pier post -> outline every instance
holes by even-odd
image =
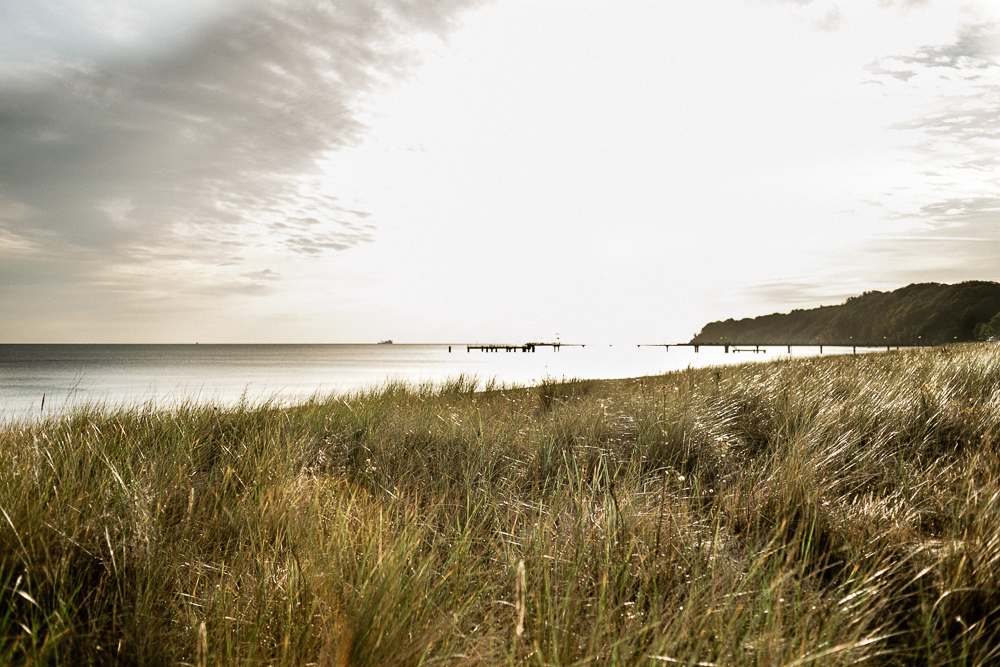
[[[820,345],[819,348],[819,353],[822,354],[823,352],[823,345]]]
[[[450,354],[452,350],[451,347],[452,346],[448,346],[448,351]]]
[[[791,354],[792,350],[792,346],[790,345],[788,345],[787,348],[787,353],[790,354]]]
[[[699,351],[699,345],[694,345],[694,349],[695,353],[698,353]]]
[[[724,347],[725,349],[725,353],[728,354],[729,352],[729,346],[727,343]]]

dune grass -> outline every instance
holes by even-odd
[[[681,371],[637,380],[549,382],[533,388],[482,388],[466,377],[437,388],[390,385],[365,394],[319,398],[289,408],[273,405],[88,408],[37,423],[19,422],[0,427],[0,664],[240,665],[848,665],[976,665],[1000,663],[1000,348],[983,344]]]

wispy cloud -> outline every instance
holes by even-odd
[[[823,17],[813,22],[813,27],[818,30],[824,32],[832,32],[837,30],[844,24],[844,15],[836,5],[833,5]]]
[[[879,0],[878,5],[884,8],[896,6],[899,6],[903,8],[908,8],[922,6],[928,4],[929,0]]]
[[[832,280],[829,285],[817,282],[815,277],[803,276],[798,278],[794,277],[778,281],[769,281],[748,286],[744,292],[752,303],[782,304],[782,309],[786,310],[798,307],[805,308],[812,308],[818,305],[834,305],[842,303],[849,297],[858,293],[847,276],[838,276],[836,280]],[[864,289],[858,285],[857,289]]]
[[[919,74],[927,74],[933,72],[939,75],[945,75],[944,70],[953,70],[952,74],[957,74],[970,81],[974,81],[985,75],[985,70],[990,70],[997,66],[997,57],[1000,53],[1000,26],[990,22],[965,25],[959,30],[956,41],[950,44],[925,46],[911,54],[902,54],[885,57],[869,65],[868,69],[875,77],[872,81],[879,82],[878,77],[888,76],[905,81]]]
[[[8,67],[0,68],[0,258],[0,281],[8,286],[36,281],[82,284],[114,283],[116,274],[129,282],[171,274],[179,281],[249,273],[244,258],[255,252],[310,257],[343,250],[373,240],[374,228],[363,211],[342,203],[320,177],[315,163],[326,152],[353,144],[364,134],[357,110],[365,95],[408,71],[415,61],[405,45],[409,36],[426,31],[445,33],[469,0],[321,2],[317,0],[215,1],[210,12],[187,11],[183,37],[146,49],[134,45],[160,3],[137,3],[133,12],[125,2],[80,29],[83,46],[65,45],[90,3],[44,1],[33,6],[17,1],[0,9],[0,34],[38,45],[30,62],[0,50]],[[126,44],[121,48],[89,48],[102,40]]]
[[[764,0],[768,2],[780,5],[790,5],[802,19],[810,24],[813,29],[822,32],[833,32],[839,29],[844,25],[845,19],[844,15],[837,4],[827,4],[827,2],[817,2],[813,0]]]
[[[886,86],[888,94],[910,95],[924,101],[917,114],[890,127],[899,133],[900,144],[920,170],[918,180],[902,187],[879,203],[885,207],[885,220],[910,226],[904,234],[890,233],[875,240],[872,249],[891,264],[910,266],[903,271],[915,276],[929,267],[936,271],[957,274],[967,266],[1000,267],[1000,200],[995,198],[1000,186],[1000,24],[980,23],[961,26],[953,43],[925,46],[912,53],[883,58],[869,66],[871,81]],[[904,238],[944,242],[930,254],[915,254],[913,245],[899,241]]]

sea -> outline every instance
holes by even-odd
[[[193,402],[227,406],[243,401],[253,404],[268,401],[285,405],[317,396],[344,395],[376,389],[394,381],[416,386],[439,385],[463,376],[478,382],[481,387],[491,382],[498,386],[527,386],[553,380],[629,378],[656,375],[685,368],[769,360],[818,354],[818,348],[795,347],[791,356],[785,346],[763,347],[759,351],[726,352],[720,347],[676,347],[602,344],[581,346],[537,347],[534,352],[472,350],[465,344],[175,345],[145,344],[0,344],[0,423],[55,416],[81,406],[152,406],[166,409]],[[825,354],[850,353],[850,348],[825,348]]]

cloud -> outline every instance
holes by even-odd
[[[817,284],[815,277],[801,277],[777,281],[764,282],[749,286],[745,291],[750,300],[762,303],[779,304],[786,309],[801,307],[813,308],[818,304],[833,305],[842,303],[850,296],[855,296],[856,292],[844,291],[844,284],[840,281],[834,281],[833,285]]]
[[[994,23],[967,24],[959,30],[958,38],[953,44],[936,46],[924,46],[917,54],[898,58],[901,62],[919,67],[982,68],[990,67],[995,64],[995,58],[1000,52],[1000,27]]]
[[[32,24],[25,2],[17,0],[0,11],[0,35],[18,35],[21,43],[39,43],[32,60],[0,68],[0,259],[18,255],[21,279],[61,276],[67,283],[108,281],[115,272],[135,276],[179,275],[181,279],[201,280],[211,273],[235,271],[254,252],[312,258],[372,241],[374,229],[365,212],[343,204],[321,177],[316,164],[323,154],[361,141],[365,129],[357,117],[365,96],[410,71],[416,60],[406,41],[419,32],[446,33],[471,0],[404,0],[324,2],[317,0],[215,1],[212,12],[183,14],[183,38],[146,48],[137,44],[161,3],[139,3],[140,14],[125,12],[129,3],[117,2],[120,21],[86,24],[84,43],[61,48],[71,31],[64,21],[78,20],[89,3],[40,2]],[[190,263],[204,268],[209,274],[183,269]],[[90,48],[104,40],[111,48]],[[178,2],[189,9],[197,3]]]
[[[950,240],[963,240],[973,242],[989,241],[995,244],[1000,242],[1000,198],[993,196],[980,196],[976,197],[954,198],[938,201],[922,206],[918,212],[905,217],[930,222],[931,226],[925,233],[916,238],[931,240],[946,237]],[[999,249],[993,248],[991,252],[996,253]]]
[[[914,115],[889,127],[899,133],[901,144],[919,170],[919,180],[900,186],[897,199],[906,203],[902,207],[890,197],[883,200],[886,221],[909,224],[907,231],[881,237],[873,242],[873,249],[885,264],[910,265],[916,270],[932,265],[941,279],[960,274],[967,280],[970,267],[1000,267],[1000,201],[995,197],[1000,188],[1000,42],[1000,24],[980,23],[961,26],[953,43],[920,47],[913,53],[886,57],[868,67],[873,80],[886,86],[887,92],[922,100]],[[929,250],[917,251],[916,241]],[[994,268],[984,269],[997,278]]]
[[[836,5],[833,5],[823,17],[813,23],[813,27],[818,30],[824,32],[832,32],[837,30],[844,24],[844,17],[842,13]]]
[[[867,67],[877,83],[881,77],[888,76],[906,82],[919,74],[930,75],[936,72],[940,75],[949,70],[969,80],[980,78],[984,72],[997,66],[997,57],[1000,53],[1000,24],[988,22],[961,26],[955,43],[944,45],[929,45],[918,49],[916,53],[885,57]]]
[[[870,70],[876,79],[890,77],[905,83],[902,93],[920,94],[931,99],[931,103],[924,106],[926,110],[904,121],[891,125],[892,129],[909,132],[920,138],[912,144],[912,150],[934,158],[934,171],[941,172],[942,166],[965,171],[995,172],[999,154],[993,144],[1000,136],[1000,57],[1000,25],[993,23],[962,26],[954,44],[921,47],[915,54],[891,56],[871,65]]]
[[[158,0],[5,0],[0,7],[0,59],[8,76],[22,68],[28,70],[40,60],[88,59],[102,57],[126,57],[141,54],[151,55],[179,47],[193,36],[201,26],[256,0],[173,0],[169,3]]]
[[[879,277],[889,283],[899,285],[930,280],[949,283],[972,279],[1000,280],[1000,225],[1000,199],[990,201],[968,200],[941,202],[921,212],[934,222],[931,229],[906,235],[887,235],[869,242],[863,252],[869,262],[880,267]]]
[[[879,6],[885,8],[892,7],[897,5],[905,9],[922,6],[928,4],[929,0],[901,0],[897,2],[896,0],[879,0]]]
[[[280,275],[276,272],[268,268],[263,270],[250,272],[242,274],[241,275],[254,281],[273,281],[280,280]]]
[[[1000,53],[1000,25],[991,22],[962,25],[954,43],[943,45],[929,45],[922,47],[912,54],[889,56],[869,65],[868,69],[876,76],[889,75],[907,82],[912,77],[936,68],[947,68],[963,72],[968,75],[997,66],[997,57]]]
[[[758,1],[779,5],[790,5],[793,12],[799,16],[801,20],[808,22],[814,30],[825,32],[834,32],[843,26],[845,19],[844,15],[836,4],[831,4],[824,10],[825,2],[817,3],[813,0],[760,0]]]

